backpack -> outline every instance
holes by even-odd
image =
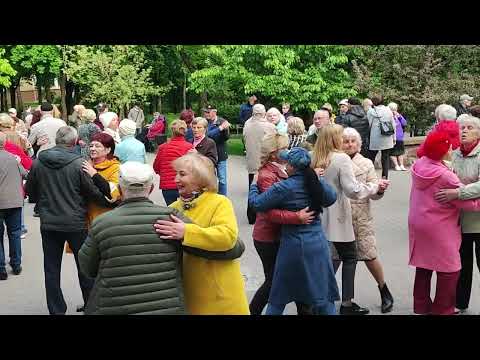
[[[387,120],[387,121],[384,120],[378,116],[377,110],[374,108],[375,111],[377,115],[377,117],[379,117],[379,124],[381,135],[386,136],[390,136],[394,134],[395,132],[392,122]]]

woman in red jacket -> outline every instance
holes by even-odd
[[[171,125],[172,137],[169,142],[160,145],[153,165],[154,170],[160,177],[160,183],[159,187],[162,191],[165,202],[167,206],[176,201],[179,195],[175,182],[176,173],[172,165],[173,161],[189,152],[193,147],[193,145],[185,140],[185,133],[187,129],[186,123],[182,120],[174,120]]]
[[[252,236],[255,248],[261,259],[264,270],[265,280],[255,294],[250,304],[250,311],[252,315],[260,315],[268,301],[271,287],[277,254],[279,247],[281,224],[307,224],[311,222],[314,217],[314,212],[310,212],[305,209],[296,212],[275,209],[264,213],[257,213],[256,221],[254,227]],[[288,176],[284,168],[284,161],[279,159],[278,154],[281,150],[288,149],[289,139],[287,135],[282,135],[275,133],[266,135],[262,140],[261,153],[261,167],[259,167],[257,185],[259,188],[260,192],[264,192],[276,182],[286,179]],[[306,315],[311,313],[307,306],[296,302],[298,315]]]

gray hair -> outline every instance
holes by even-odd
[[[388,105],[388,106],[392,112],[394,111],[398,111],[398,104],[394,103],[395,102],[390,102]]]
[[[208,120],[202,117],[197,117],[193,119],[191,124],[194,125],[200,125],[204,127],[206,129],[208,129]]]
[[[265,106],[262,104],[255,104],[252,109],[252,116],[259,115],[265,115],[266,111]]]
[[[6,136],[3,132],[0,132],[0,149],[4,149],[4,146],[6,142],[7,141]]]
[[[56,134],[56,138],[55,139],[56,145],[64,146],[69,147],[73,147],[78,139],[78,135],[77,131],[74,127],[68,126],[64,126],[60,128],[59,128]]]
[[[461,116],[457,121],[459,124],[459,126],[465,125],[466,123],[473,124],[476,128],[480,130],[480,119],[476,117],[469,115],[465,116]]]
[[[359,133],[356,129],[349,127],[348,127],[344,129],[343,134],[344,137],[355,137],[359,146],[359,150],[361,148],[362,144],[362,139]]]
[[[457,116],[457,112],[455,108],[450,105],[446,104],[440,104],[435,110],[435,117],[437,121],[446,120],[456,120]]]

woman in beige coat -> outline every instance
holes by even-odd
[[[377,282],[381,297],[381,310],[383,314],[391,311],[393,307],[393,298],[385,282],[383,268],[378,257],[376,245],[376,241],[370,204],[370,200],[378,200],[383,198],[384,191],[379,188],[378,192],[365,199],[351,199],[352,219],[354,233],[357,246],[357,261],[364,261],[369,271]],[[358,131],[352,128],[345,128],[343,134],[343,149],[352,160],[354,173],[357,181],[367,185],[372,184],[378,184],[378,178],[373,164],[371,160],[366,158],[359,153],[362,145],[362,140]],[[338,255],[333,248],[333,260],[339,260]]]
[[[357,259],[357,249],[353,227],[351,207],[349,199],[365,199],[377,193],[379,189],[385,189],[388,185],[388,181],[382,179],[376,184],[372,183],[364,184],[356,180],[353,169],[353,164],[349,156],[342,151],[343,143],[343,129],[341,125],[334,124],[325,126],[319,130],[318,139],[313,150],[312,165],[319,174],[323,174],[327,182],[334,187],[337,193],[337,200],[332,206],[325,208],[322,216],[322,225],[329,240],[339,255],[340,261],[333,261],[335,272],[342,261],[342,304],[340,308],[340,315],[361,315],[368,314],[370,310],[361,307],[352,301],[354,297],[354,283]]]

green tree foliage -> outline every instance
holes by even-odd
[[[342,46],[321,45],[246,45],[242,46],[234,45],[226,46],[209,46],[205,48],[205,66],[191,74],[191,89],[198,93],[208,90],[209,98],[243,101],[246,94],[252,93],[259,94],[267,98],[277,105],[284,101],[290,102],[294,110],[317,110],[324,102],[332,102],[344,97],[355,95],[356,91],[352,88],[353,80],[348,71],[348,65],[351,56],[355,54],[355,49]]]
[[[165,90],[158,86],[154,86],[150,77],[152,68],[146,65],[143,52],[133,46],[120,45],[107,47],[85,46],[77,46],[69,49],[64,71],[68,79],[72,79],[75,83],[81,86],[86,94],[85,99],[91,102],[104,101],[108,103],[112,110],[121,112],[135,101],[145,102],[149,96],[158,94]]]
[[[16,72],[8,60],[9,59],[4,58],[5,53],[5,49],[0,49],[0,86],[5,87],[9,87],[11,84],[11,78],[16,75]]]
[[[62,62],[57,46],[53,45],[17,45],[10,48],[10,60],[12,64],[17,72],[17,85],[21,78],[31,79],[33,75],[37,78],[37,82],[43,85],[51,85],[54,79],[59,75]]]

